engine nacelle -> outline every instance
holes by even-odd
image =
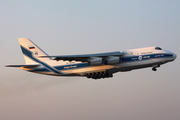
[[[91,59],[88,63],[92,66],[101,65],[103,64],[103,59],[101,58],[95,58]]]
[[[120,63],[120,57],[112,57],[108,58],[106,61],[105,59],[105,64],[116,64]]]

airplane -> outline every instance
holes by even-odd
[[[135,69],[139,69],[143,68],[152,67],[152,70],[156,72],[157,68],[164,64],[175,60],[177,56],[173,53],[169,51],[163,49],[159,47],[150,47],[134,49],[127,50],[123,51],[119,51],[103,53],[94,54],[72,55],[49,56],[48,54],[47,54],[40,48],[29,39],[27,38],[18,38],[21,49],[26,63],[25,65],[8,65],[5,67],[17,67],[23,70],[36,73],[49,75],[60,76],[78,76],[90,78],[94,79],[109,78],[113,77],[113,74],[119,72],[125,72],[130,71]]]

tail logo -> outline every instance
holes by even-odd
[[[38,52],[36,51],[35,51],[31,54],[34,56],[38,56]]]

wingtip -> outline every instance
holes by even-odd
[[[46,56],[38,56],[38,58],[44,58],[48,56]]]
[[[4,67],[11,67],[11,65],[7,65]]]
[[[50,58],[50,56],[38,56],[38,58]]]

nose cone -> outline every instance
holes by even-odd
[[[173,53],[173,55],[174,61],[176,59],[177,55]]]

